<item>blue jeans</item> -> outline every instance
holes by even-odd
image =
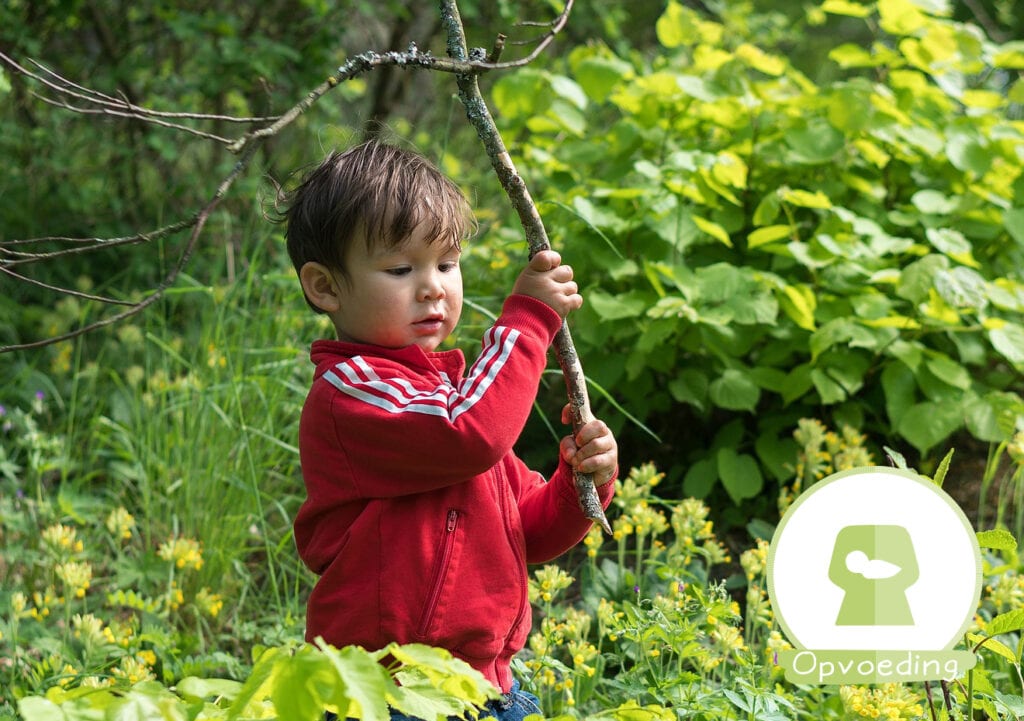
[[[500,700],[488,702],[479,718],[494,718],[498,721],[521,721],[531,714],[543,715],[539,705],[539,699],[531,693],[520,690],[519,680],[514,680],[511,691],[503,696]],[[423,721],[414,717],[407,716],[395,710],[391,710],[391,721]],[[337,717],[332,713],[328,712],[325,716],[325,721],[337,721]],[[461,721],[456,717],[450,717],[450,721]],[[356,721],[351,719],[347,721]]]

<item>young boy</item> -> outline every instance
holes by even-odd
[[[594,421],[560,442],[558,468],[548,482],[513,455],[513,447],[530,413],[550,344],[564,317],[583,303],[569,269],[552,250],[536,254],[517,279],[497,321],[484,335],[481,354],[468,370],[460,350],[436,351],[457,325],[462,307],[461,242],[476,228],[467,202],[457,186],[420,155],[372,140],[340,154],[332,154],[297,188],[286,216],[288,249],[309,305],[332,320],[338,340],[315,340],[310,353],[317,370],[301,416],[299,447],[307,497],[294,523],[297,548],[304,562],[320,577],[308,601],[306,638],[377,650],[390,642],[427,644],[445,648],[483,673],[503,693],[510,718],[540,711],[514,686],[509,662],[526,642],[532,620],[527,595],[527,564],[547,562],[580,541],[592,525],[579,508],[571,470],[593,473],[603,505],[610,503],[617,466],[617,443],[604,422]]]

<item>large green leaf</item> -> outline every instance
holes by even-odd
[[[1015,365],[1024,365],[1024,327],[1015,323],[1006,322],[988,331],[988,335],[994,348],[1008,360]]]
[[[721,376],[711,382],[709,392],[711,399],[716,406],[730,410],[753,411],[760,398],[760,389],[747,375],[737,369],[726,369]]]
[[[740,454],[731,448],[720,448],[716,454],[718,476],[732,500],[738,505],[745,499],[753,497],[760,493],[763,486],[763,477],[759,466],[755,458],[746,454]]]
[[[928,401],[913,406],[904,412],[897,427],[898,432],[912,444],[920,453],[925,454],[939,443],[947,438],[962,426],[962,411],[958,404]]]
[[[523,72],[505,74],[495,83],[491,93],[496,110],[504,117],[516,119],[524,119],[541,114],[549,108],[553,99],[549,77],[545,72],[531,68],[523,68]]]

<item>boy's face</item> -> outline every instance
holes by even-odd
[[[330,314],[340,340],[397,348],[416,344],[427,352],[433,351],[450,335],[460,318],[463,296],[459,249],[441,242],[428,243],[426,224],[420,224],[411,234],[405,243],[394,249],[379,248],[367,252],[364,243],[357,241],[350,247],[347,259],[349,282],[339,282],[340,308]]]

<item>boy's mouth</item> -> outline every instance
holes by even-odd
[[[414,322],[413,325],[418,328],[432,331],[440,328],[444,320],[444,316],[440,314],[435,314]]]

